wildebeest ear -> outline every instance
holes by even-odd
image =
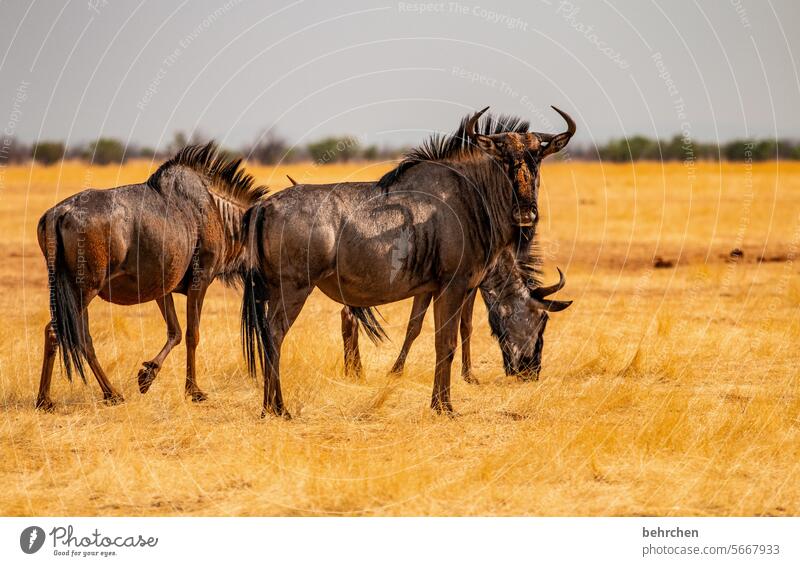
[[[499,157],[500,153],[499,149],[495,141],[491,137],[482,135],[475,135],[473,139],[475,144],[490,155],[494,157]]]
[[[571,138],[571,134],[563,133],[553,137],[550,141],[543,145],[541,152],[542,157],[544,157],[562,150],[568,143]]]

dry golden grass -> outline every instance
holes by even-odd
[[[184,348],[176,348],[148,395],[139,395],[134,378],[141,363],[160,349],[166,334],[155,304],[121,308],[98,301],[90,307],[97,354],[128,401],[119,407],[103,406],[97,385],[68,384],[57,369],[52,394],[58,406],[53,415],[33,411],[47,311],[46,275],[35,237],[35,224],[44,208],[87,185],[106,187],[145,179],[150,163],[103,168],[70,163],[58,168],[24,167],[2,170],[0,201],[0,309],[3,346],[0,358],[0,513],[14,515],[308,515],[711,515],[800,514],[800,383],[798,376],[800,277],[792,260],[800,243],[800,164],[699,164],[694,172],[679,164],[616,165],[549,163],[542,169],[542,235],[549,279],[559,264],[569,279],[562,297],[576,300],[573,308],[551,317],[541,382],[525,385],[503,375],[499,353],[488,332],[484,308],[476,308],[473,351],[479,386],[454,380],[454,403],[462,416],[451,420],[428,411],[433,365],[432,316],[410,357],[405,377],[391,381],[385,376],[402,339],[410,301],[382,308],[393,342],[377,348],[363,340],[366,378],[360,382],[343,376],[338,306],[316,292],[307,305],[284,345],[283,385],[294,421],[259,420],[261,390],[244,372],[238,339],[239,295],[215,284],[205,307],[199,353],[200,382],[212,399],[199,407],[183,398]],[[260,181],[283,188],[287,171],[301,182],[376,178],[389,165],[253,168]],[[735,246],[744,250],[744,260],[729,264],[724,258]],[[655,255],[677,264],[671,269],[652,269]]]

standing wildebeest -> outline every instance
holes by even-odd
[[[156,301],[167,324],[167,342],[155,358],[144,363],[138,377],[140,392],[146,393],[171,349],[181,341],[181,331],[171,293],[181,293],[187,295],[187,362],[186,393],[197,402],[207,399],[196,383],[195,352],[199,339],[199,326],[203,300],[209,285],[218,276],[231,285],[240,282],[244,272],[241,221],[244,211],[267,193],[266,187],[254,185],[253,178],[241,169],[241,159],[228,159],[218,154],[213,142],[203,146],[188,146],[164,164],[144,183],[105,190],[86,190],[70,197],[45,212],[38,224],[39,245],[46,259],[49,279],[51,321],[45,327],[44,359],[36,407],[45,410],[54,408],[49,393],[56,350],[60,348],[68,378],[76,370],[85,381],[84,360],[88,363],[100,385],[106,402],[119,403],[124,398],[110,383],[96,357],[88,327],[88,305],[97,294],[111,303],[127,305]]]
[[[546,287],[541,286],[535,264],[522,262],[509,249],[502,253],[495,266],[481,283],[479,289],[487,307],[492,334],[500,344],[506,375],[515,375],[523,381],[537,380],[540,371],[543,346],[543,336],[548,318],[547,312],[557,312],[567,308],[572,301],[549,300],[545,298],[563,288],[565,281],[562,271],[558,270],[560,278],[557,284]],[[433,297],[431,293],[415,296],[402,348],[389,373],[402,374],[408,353],[414,341],[420,334],[425,313]],[[349,306],[341,310],[345,366],[346,372],[360,374],[362,370],[358,340],[359,322]],[[470,341],[472,330],[473,293],[462,308],[460,327],[462,355],[462,378],[469,383],[478,383],[471,371]],[[538,259],[532,253],[530,259],[538,264]]]
[[[335,185],[297,185],[251,207],[243,219],[251,267],[244,288],[242,315],[243,346],[250,371],[254,373],[257,357],[264,375],[263,414],[288,415],[282,399],[279,374],[281,344],[314,287],[342,304],[363,309],[427,293],[434,293],[436,364],[431,408],[451,414],[450,375],[462,306],[503,250],[513,246],[532,225],[541,159],[564,148],[576,130],[571,118],[558,110],[568,123],[568,130],[559,134],[529,133],[524,122],[484,119],[480,135],[474,130],[483,111],[463,121],[458,133],[444,138],[435,137],[376,183],[350,183]],[[400,241],[406,252],[400,262],[392,261]]]
[[[541,262],[535,242],[535,226],[538,222],[538,216],[534,218],[534,235],[527,244],[527,258],[523,253],[515,254],[506,249],[479,287],[488,311],[492,334],[500,344],[506,375],[515,375],[523,381],[538,380],[543,346],[543,336],[548,318],[547,312],[561,311],[571,305],[571,301],[548,300],[547,297],[563,288],[565,280],[559,268],[559,283],[543,288],[539,279],[539,266]],[[346,305],[341,312],[345,373],[361,375],[363,371],[359,346],[359,318],[367,318],[367,334],[375,342],[385,335],[371,309],[354,309]],[[414,297],[403,346],[389,373],[402,375],[407,356],[413,343],[420,334],[425,314],[433,298],[432,292]],[[471,352],[472,316],[475,295],[473,291],[462,308],[460,327],[462,355],[462,378],[469,383],[478,383],[471,371]],[[298,184],[291,176],[286,175],[293,186]],[[519,252],[526,251],[524,245]]]

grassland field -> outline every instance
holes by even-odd
[[[546,162],[542,169],[540,231],[547,281],[556,279],[556,265],[566,273],[567,286],[557,297],[575,300],[571,309],[550,316],[540,382],[524,384],[504,375],[499,350],[489,333],[484,306],[476,305],[472,353],[478,386],[461,382],[455,361],[453,399],[459,418],[435,416],[428,408],[433,375],[433,317],[429,314],[401,379],[386,376],[402,341],[411,301],[381,307],[391,341],[378,347],[363,339],[364,380],[344,376],[338,305],[315,291],[284,343],[282,382],[292,421],[260,418],[261,388],[247,376],[239,345],[239,293],[214,284],[204,309],[198,353],[199,382],[211,399],[198,406],[183,397],[184,345],[175,348],[148,395],[139,395],[135,378],[141,363],[161,349],[167,333],[155,303],[123,308],[96,300],[90,308],[91,326],[99,358],[127,403],[106,407],[95,381],[69,383],[57,368],[53,386],[54,414],[33,410],[49,306],[45,266],[36,242],[36,224],[41,212],[77,190],[143,181],[155,165],[144,161],[103,167],[68,161],[60,166],[13,166],[0,171],[0,515],[800,515],[800,264],[800,163],[620,163]],[[350,164],[249,167],[259,180],[277,189],[287,186],[286,173],[303,183],[375,179],[392,164]],[[185,299],[175,299],[183,328]],[[744,256],[730,258],[736,247]]]

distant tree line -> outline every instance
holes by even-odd
[[[402,150],[391,148],[380,148],[375,145],[363,145],[358,138],[351,136],[330,136],[307,144],[303,146],[293,146],[284,138],[273,132],[268,130],[260,136],[252,143],[242,148],[240,153],[244,155],[247,160],[267,165],[305,161],[312,161],[319,164],[354,161],[372,161],[382,159],[393,159],[402,154]]]
[[[668,161],[706,160],[751,161],[782,160],[800,160],[800,141],[783,139],[735,140],[721,144],[696,142],[680,136],[667,140],[661,140],[640,136],[634,136],[629,138],[613,139],[603,144],[591,146],[571,146],[568,155],[570,159],[622,162],[645,160]],[[101,138],[83,145],[67,147],[63,141],[44,140],[28,145],[13,138],[0,139],[0,163],[20,163],[34,160],[47,166],[65,159],[80,159],[98,164],[122,163],[130,159],[163,160],[188,143],[203,143],[206,139],[200,134],[189,137],[178,131],[165,150],[160,152],[148,147],[125,144],[115,138]],[[226,153],[243,155],[248,161],[268,165],[306,161],[324,164],[335,162],[389,160],[399,158],[404,150],[362,144],[358,138],[351,136],[331,136],[299,146],[292,145],[284,138],[268,129],[253,142],[238,149],[224,149]]]
[[[0,146],[0,163],[23,163],[32,160],[45,165],[51,165],[59,162],[63,159],[79,159],[103,165],[113,163],[122,163],[129,159],[146,157],[151,159],[155,153],[152,149],[136,147],[126,147],[121,141],[111,138],[100,138],[84,145],[68,148],[63,141],[51,140],[43,140],[29,145],[12,138],[6,138]]]
[[[159,151],[146,146],[126,145],[121,141],[113,138],[100,138],[90,143],[67,147],[63,141],[53,140],[44,140],[27,145],[14,138],[0,139],[0,163],[22,163],[32,160],[45,165],[52,165],[64,159],[79,159],[101,165],[124,162],[131,159],[166,159],[185,145],[203,143],[208,140],[200,133],[190,137],[182,132],[177,132],[165,150]],[[289,163],[303,161],[313,161],[321,164],[359,160],[370,161],[381,159],[394,159],[401,154],[402,150],[362,144],[355,136],[331,136],[300,146],[292,146],[286,139],[268,131],[252,143],[238,149],[222,148],[223,153],[241,155],[250,161],[263,164]]]
[[[777,140],[771,139],[751,140],[739,139],[720,144],[699,142],[677,135],[668,140],[661,140],[640,136],[634,136],[629,138],[613,139],[604,144],[588,147],[569,148],[570,158],[622,162],[644,160],[667,161],[714,161],[718,160],[737,161],[751,160],[755,161],[780,160],[800,160],[800,142],[793,140]]]

